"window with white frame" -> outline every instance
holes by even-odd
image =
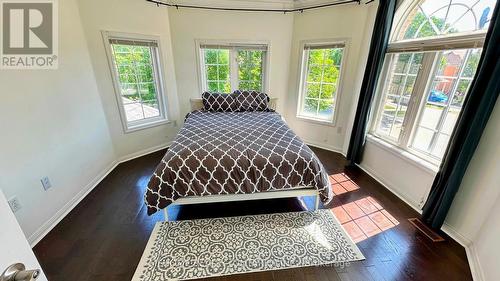
[[[377,93],[378,100],[370,133],[432,163],[438,164],[443,156],[475,73],[478,66],[485,35],[496,0],[420,0],[412,3],[403,13],[402,19],[393,29]]]
[[[200,44],[200,62],[202,81],[202,87],[204,91],[227,93],[237,90],[244,90],[265,91],[266,66],[267,52],[268,48],[267,45],[215,44]]]
[[[123,124],[126,131],[147,127],[166,121],[165,107],[163,101],[163,96],[159,55],[159,45],[156,39],[143,37],[139,38],[124,36],[120,35],[116,36],[106,33],[106,39],[115,88]]]
[[[302,55],[302,59],[297,116],[303,118],[328,122],[333,122],[335,113],[335,108],[339,95],[339,89],[341,77],[343,60],[345,51],[345,42],[338,43],[318,44],[304,44]]]

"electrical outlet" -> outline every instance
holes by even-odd
[[[18,211],[22,208],[22,206],[18,198],[16,197],[12,197],[9,201],[8,199],[8,203],[12,211],[12,212],[16,213]]]
[[[47,176],[46,176],[41,179],[41,183],[43,187],[46,191],[52,187],[50,180]]]

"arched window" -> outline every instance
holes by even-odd
[[[479,62],[485,36],[496,0],[426,0],[412,1],[406,0],[398,9],[391,34],[389,46],[377,92],[377,105],[370,131],[372,135],[437,165],[442,158]]]
[[[486,31],[490,22],[495,0],[422,0],[420,1],[414,1],[408,8],[397,25],[397,28],[393,35],[392,41],[433,37],[440,37],[480,31]]]

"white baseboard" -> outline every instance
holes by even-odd
[[[444,232],[454,240],[464,247],[466,252],[468,263],[472,274],[473,280],[478,281],[485,281],[484,272],[481,266],[474,243],[468,238],[459,233],[456,229],[445,222],[441,229]]]
[[[464,247],[465,248],[469,247],[472,243],[472,241],[461,234],[457,231],[456,230],[456,229],[445,222],[441,228],[442,231],[444,232],[454,240]]]
[[[27,239],[30,245],[33,247],[49,233],[60,221],[90,193],[119,163],[117,161],[113,161],[99,174],[86,186],[78,193],[58,211],[48,220],[44,223],[31,235]]]
[[[167,142],[169,143],[164,143],[150,148],[144,149],[140,151],[133,153],[129,154],[119,158],[118,161],[120,163],[126,162],[145,155],[167,148],[171,145],[171,142]]]
[[[48,220],[44,223],[31,235],[27,239],[32,248],[47,235],[58,223],[82,201],[102,180],[120,164],[131,160],[169,147],[171,143],[169,142],[134,153],[122,157],[112,162],[76,195],[58,211]]]
[[[304,143],[305,143],[308,145],[326,150],[341,154],[342,155],[345,157],[346,156],[344,152],[343,152],[341,148],[335,147],[328,144],[315,142],[316,141],[304,140],[303,138]]]
[[[418,205],[418,203],[411,201],[413,200],[408,199],[394,188],[392,186],[391,182],[387,180],[383,177],[377,174],[375,171],[368,167],[364,165],[358,164],[357,166],[371,177],[374,179],[388,190],[395,195],[404,202],[417,212],[421,214],[422,212]]]
[[[473,279],[473,280],[478,281],[482,281],[486,280],[484,274],[484,272],[480,263],[478,254],[477,253],[474,243],[472,243],[467,247],[465,248],[469,265]]]

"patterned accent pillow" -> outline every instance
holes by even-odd
[[[205,110],[210,111],[222,112],[235,111],[240,111],[240,104],[238,101],[238,95],[233,93],[233,94],[214,93],[208,92],[204,92],[202,95],[202,99],[204,106]]]
[[[232,93],[228,94],[205,92],[202,95],[202,99],[204,106],[205,110],[209,111],[224,112],[258,111],[270,111],[268,105],[270,99],[267,94],[259,92],[253,91],[241,91],[237,90]]]
[[[240,111],[269,111],[269,103],[270,99],[267,94],[255,91],[243,91],[237,90],[232,93],[237,95],[238,101],[240,105]]]

